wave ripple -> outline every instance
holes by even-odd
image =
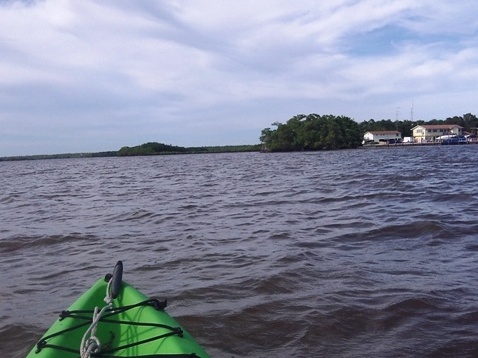
[[[0,269],[2,273],[0,347],[3,357],[22,357],[55,317],[99,277],[110,271],[118,258],[125,262],[125,279],[149,295],[169,298],[171,312],[216,357],[398,356],[415,357],[478,356],[477,261],[478,199],[475,193],[477,146],[461,146],[282,154],[229,154],[128,158],[100,158],[13,162],[1,162],[0,181]]]

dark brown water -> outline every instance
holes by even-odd
[[[234,154],[0,162],[0,357],[22,357],[62,311],[121,258],[125,265],[124,278],[148,295],[169,298],[168,312],[177,318],[214,357],[478,357],[478,202],[477,193],[478,145],[286,154]]]

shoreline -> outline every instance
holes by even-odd
[[[406,143],[384,144],[372,144],[364,145],[359,148],[364,149],[375,149],[395,147],[416,147],[437,146],[455,146],[474,145],[478,144],[478,142],[456,143],[458,144],[443,144],[440,142],[433,142],[431,143]]]

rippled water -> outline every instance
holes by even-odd
[[[282,154],[227,154],[0,162],[0,351],[2,357],[21,357],[67,306],[120,259],[125,263],[125,279],[148,295],[169,298],[168,312],[177,318],[214,357],[357,357],[361,356],[462,357],[478,356],[478,200],[476,194],[478,159],[478,145]]]

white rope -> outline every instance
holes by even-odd
[[[95,307],[92,320],[92,323],[83,336],[81,341],[80,348],[80,358],[90,358],[92,353],[99,353],[101,349],[101,343],[96,336],[96,332],[98,324],[105,312],[113,306],[113,299],[111,295],[110,289],[110,285],[112,281],[111,279],[107,284],[106,293],[104,300],[106,304],[100,311],[98,307]]]

